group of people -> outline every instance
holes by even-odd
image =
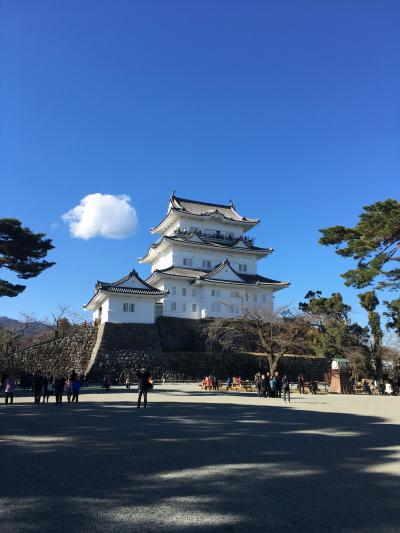
[[[270,372],[257,372],[254,378],[255,384],[259,397],[282,398],[286,401],[290,402],[290,382],[287,375],[280,376],[277,370],[274,374],[270,374]]]
[[[219,379],[211,374],[207,376],[202,380],[201,387],[205,390],[219,390]]]
[[[36,370],[33,374],[30,383],[33,393],[35,404],[48,403],[50,396],[55,396],[55,403],[60,406],[63,401],[63,396],[65,391],[69,403],[78,403],[82,381],[86,384],[84,377],[80,379],[75,370],[71,371],[67,378],[62,375],[59,375],[54,377],[49,374],[43,374],[40,370]],[[147,408],[147,393],[153,386],[154,381],[152,375],[146,368],[143,368],[136,373],[138,385],[138,392],[137,407],[140,408],[143,400],[143,406]],[[13,404],[16,385],[16,381],[13,375],[6,375],[2,381],[0,389],[4,389],[5,400],[5,404]],[[107,389],[108,391],[111,383],[111,378],[107,373],[106,378]],[[20,383],[21,387],[24,384]]]
[[[385,395],[398,395],[400,391],[400,384],[399,379],[390,381],[391,380],[373,380],[363,379],[361,383],[362,393],[370,395],[374,394]],[[353,394],[355,394],[357,389],[357,382],[354,376],[351,380]]]
[[[25,380],[20,382],[21,387],[25,390],[32,389],[35,404],[48,403],[50,396],[55,396],[55,402],[58,406],[62,404],[64,391],[66,392],[68,402],[78,402],[81,385],[81,381],[74,369],[67,378],[61,375],[53,376],[47,372],[47,374],[38,369],[33,374],[29,380],[29,389],[28,386],[28,379],[25,375]],[[6,376],[2,384],[5,396],[5,404],[13,404],[14,398],[14,394],[16,387],[16,381],[14,376],[10,374]]]

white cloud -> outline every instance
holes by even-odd
[[[94,237],[99,236],[111,239],[123,239],[129,236],[136,229],[138,222],[136,211],[130,204],[131,198],[125,195],[109,195],[98,193],[86,195],[79,204],[66,213],[62,215],[62,219],[68,224],[71,235],[76,238],[87,240]]]

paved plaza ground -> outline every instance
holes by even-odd
[[[149,409],[135,409],[136,392],[117,389],[105,394],[95,387],[84,390],[77,405],[34,405],[30,394],[19,392],[14,406],[0,406],[1,495],[0,530],[6,532],[127,532],[131,531],[194,532],[333,531],[400,532],[400,397],[332,396],[293,395],[290,407],[278,399],[258,399],[254,393],[204,392],[195,385],[171,385],[165,384],[149,394]]]

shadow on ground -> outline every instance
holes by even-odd
[[[47,531],[156,531],[169,532],[216,531],[227,532],[284,530],[293,531],[399,531],[400,469],[393,447],[400,444],[399,427],[373,417],[294,410],[269,406],[244,406],[212,403],[207,403],[159,403],[138,411],[131,402],[84,403],[76,405],[49,406],[18,405],[0,410],[2,427],[1,440],[2,473],[0,521],[14,532]]]

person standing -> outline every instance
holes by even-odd
[[[152,382],[152,378],[150,372],[145,368],[143,368],[137,372],[138,386],[138,393],[137,408],[140,408],[141,404],[141,400],[143,396],[143,405],[145,409],[147,406],[147,393],[149,389],[153,386]]]
[[[276,396],[280,398],[281,398],[282,390],[282,379],[278,371],[275,371],[276,387]]]
[[[270,397],[275,398],[276,396],[276,380],[275,376],[270,376]]]
[[[283,394],[283,398],[286,403],[287,400],[290,404],[290,383],[288,378],[285,374],[282,378],[281,383]]]
[[[48,404],[50,393],[50,389],[51,385],[50,380],[50,376],[46,375],[44,376],[43,377],[43,403],[47,402]]]
[[[34,372],[32,384],[34,397],[34,403],[36,404],[40,404],[43,386],[43,377],[40,370],[37,370]]]
[[[298,376],[298,387],[300,394],[304,394],[305,383],[304,376],[302,373]]]
[[[72,403],[75,402],[77,403],[78,401],[80,389],[80,382],[77,377],[76,379],[75,379],[71,382],[72,402]]]
[[[125,382],[126,388],[126,389],[130,389],[130,376],[131,375],[127,374]]]
[[[256,390],[257,388],[258,397],[261,397],[262,395],[262,376],[260,372],[258,371],[255,375],[254,379]]]
[[[57,406],[62,404],[62,400],[63,392],[65,384],[65,378],[61,376],[59,376],[55,378],[54,383],[54,389],[56,401]]]
[[[13,376],[9,376],[5,379],[4,383],[5,399],[5,404],[13,404],[15,386],[16,386]]]

